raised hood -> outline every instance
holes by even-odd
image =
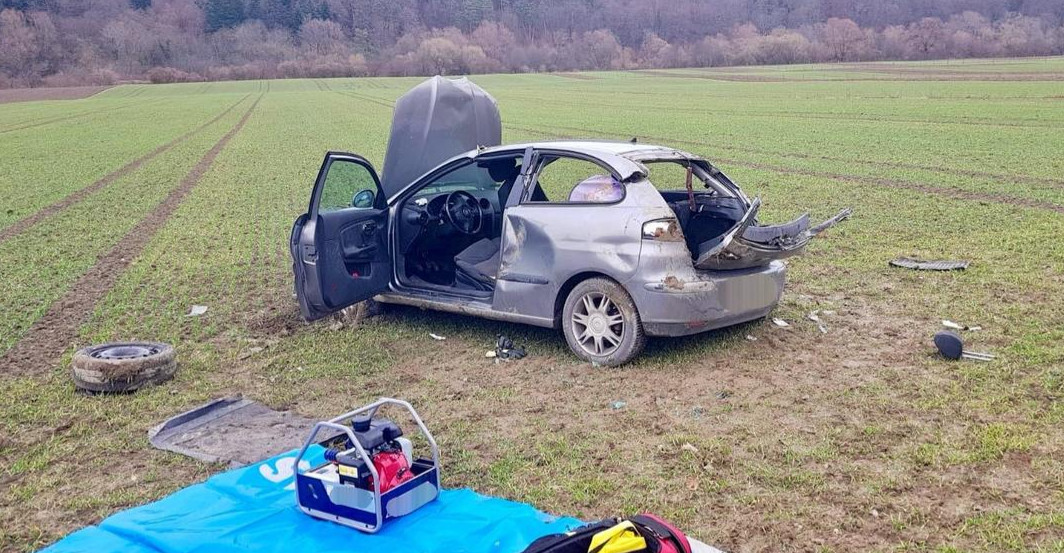
[[[451,157],[477,148],[495,146],[501,144],[501,119],[495,99],[480,87],[465,78],[452,79],[436,76],[418,85],[399,98],[395,106],[389,141],[384,163],[381,183],[384,194],[390,198],[424,174]]]

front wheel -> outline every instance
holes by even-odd
[[[569,347],[580,358],[600,365],[611,366],[623,365],[639,355],[645,344],[646,339],[636,306],[622,286],[607,278],[592,278],[579,283],[570,293],[565,302],[562,315],[562,329]]]

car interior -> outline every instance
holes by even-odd
[[[399,251],[397,258],[400,279],[404,284],[433,289],[457,289],[474,292],[492,292],[499,266],[503,208],[521,172],[521,154],[513,154],[472,161],[446,172],[430,182],[405,201],[400,210],[401,216],[398,227]]]
[[[689,249],[693,257],[703,248],[716,242],[742,219],[746,211],[745,202],[737,196],[717,193],[721,179],[728,178],[721,173],[711,177],[706,167],[696,163],[669,161],[655,161],[645,163],[650,171],[649,177],[676,215]]]
[[[504,154],[476,160],[452,169],[434,179],[405,201],[400,210],[398,272],[401,283],[417,287],[489,294],[493,291],[500,264],[500,250],[504,207],[521,173],[522,154]],[[539,158],[536,179],[527,202],[565,202],[612,203],[623,197],[623,186],[600,165],[555,154]]]

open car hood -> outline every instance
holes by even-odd
[[[389,199],[416,179],[452,157],[482,147],[498,146],[501,142],[502,129],[500,115],[495,99],[481,88],[465,78],[452,79],[436,76],[421,83],[400,97],[396,102],[381,180],[382,191]]]
[[[707,270],[729,270],[751,268],[765,265],[774,260],[790,257],[801,253],[812,238],[850,216],[853,209],[845,208],[832,217],[816,226],[810,227],[808,212],[793,221],[779,225],[756,225],[757,214],[761,205],[761,198],[755,198],[741,220],[717,240],[700,244],[695,263],[696,268]]]

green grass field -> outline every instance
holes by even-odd
[[[791,322],[785,329],[763,321],[685,339],[652,340],[643,358],[618,370],[577,363],[558,332],[401,308],[355,324],[302,323],[292,293],[287,242],[291,221],[305,209],[314,177],[326,150],[356,151],[381,166],[394,99],[421,79],[343,79],[118,86],[85,99],[0,104],[0,356],[0,419],[0,551],[31,551],[126,507],[153,500],[223,469],[150,448],[145,432],[161,420],[213,398],[238,392],[277,408],[325,418],[385,394],[413,401],[441,443],[446,484],[533,503],[544,510],[590,518],[650,509],[674,520],[691,535],[729,551],[1064,551],[1064,241],[1064,58],[537,75],[492,75],[473,78],[500,101],[506,142],[572,137],[630,139],[675,146],[707,156],[764,203],[762,219],[783,221],[809,210],[816,220],[851,205],[856,213],[790,262],[788,289],[775,315]],[[66,366],[74,347],[112,339],[154,339],[176,344],[182,369],[173,382],[128,396],[88,397],[74,393]],[[948,362],[935,355],[930,339],[944,318],[983,329],[964,333],[972,349],[996,352],[995,363]],[[48,362],[12,358],[32,349],[54,313],[73,330],[50,338],[66,352]],[[898,256],[969,259],[965,272],[925,273],[887,267]],[[483,357],[500,332],[529,347],[529,358],[499,365]],[[215,144],[237,129],[199,179],[188,176]],[[135,250],[121,251],[147,219],[157,222]],[[193,303],[210,307],[203,317],[184,317]],[[804,316],[819,309],[827,334]],[[67,317],[81,303],[91,306],[80,319]],[[160,216],[166,198],[180,203]]]

